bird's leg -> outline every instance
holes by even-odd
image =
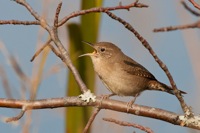
[[[117,95],[115,94],[111,93],[113,94],[102,95],[100,96],[101,98],[99,106],[100,108],[102,104],[102,102],[105,98],[106,99],[107,99],[112,96]]]
[[[139,93],[135,95],[134,98],[134,99],[127,103],[127,114],[129,111],[131,107],[132,109],[132,106],[136,100],[136,99],[139,95]]]

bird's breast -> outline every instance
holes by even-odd
[[[145,86],[142,83],[143,78],[141,78],[137,76],[131,75],[126,73],[119,64],[120,63],[105,64],[107,63],[100,63],[102,62],[98,60],[94,60],[96,61],[93,61],[95,71],[108,89],[113,93],[117,95],[124,96],[134,96],[144,90]]]

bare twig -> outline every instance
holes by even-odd
[[[44,99],[32,101],[33,100],[24,100],[6,99],[0,98],[0,107],[13,108],[18,108],[20,109],[24,107],[22,106],[26,106],[26,110],[44,109],[48,109],[64,107],[74,107],[79,106],[77,107],[92,106],[99,106],[101,101],[101,109],[110,109],[114,111],[122,112],[127,113],[127,103],[125,102],[114,100],[108,99],[104,99],[103,102],[99,96],[96,100],[96,102],[91,102],[87,103],[83,101],[77,97],[65,97],[63,98],[58,98]],[[139,105],[133,104],[131,109],[130,107],[129,112],[131,114],[132,114],[140,116],[149,117],[154,119],[158,119],[167,122],[177,125],[179,125],[200,130],[200,122],[197,120],[200,118],[195,119],[189,118],[184,120],[188,123],[183,124],[181,124],[185,122],[181,121],[181,120],[179,115],[175,113],[160,109],[156,108]]]
[[[37,21],[26,21],[12,20],[0,20],[0,25],[12,24],[15,25],[39,25],[41,24]]]
[[[93,114],[91,115],[89,120],[87,124],[84,129],[83,133],[87,133],[88,130],[95,118],[98,113],[99,113],[100,109],[101,108],[97,108]]]
[[[137,1],[133,3],[128,5],[123,6],[121,5],[113,7],[100,7],[88,9],[86,10],[76,11],[72,13],[68,16],[65,17],[59,22],[58,27],[59,27],[66,23],[69,19],[82,15],[90,13],[98,12],[102,12],[115,10],[124,9],[128,10],[133,7],[140,8],[147,8],[148,6],[144,4],[140,3],[138,3]]]
[[[178,99],[184,112],[187,113],[185,112],[190,112],[190,115],[192,115],[190,108],[188,107],[184,101],[184,100],[181,95],[180,92],[177,88],[172,76],[169,71],[167,67],[156,54],[153,50],[149,43],[132,27],[129,23],[119,17],[118,17],[112,13],[108,11],[106,11],[107,15],[123,24],[125,27],[126,28],[130,31],[138,38],[145,48],[149,50],[150,54],[154,57],[155,60],[163,70],[166,74],[172,86],[172,87],[174,90],[175,95]]]
[[[18,121],[21,117],[22,119],[22,117],[24,114],[26,110],[26,106],[25,104],[22,108],[22,109],[18,115],[14,117],[8,118],[4,121],[9,122]]]
[[[181,2],[183,5],[185,9],[186,9],[191,13],[196,16],[200,16],[200,13],[199,13],[192,9],[186,4],[184,0],[181,1]]]
[[[30,61],[32,62],[44,49],[45,48],[49,45],[51,44],[49,43],[53,40],[49,39],[48,40],[34,55],[33,56]]]
[[[193,0],[189,0],[193,5],[195,7],[200,10],[200,5],[199,5]]]
[[[48,47],[53,51],[51,52],[55,52],[54,53],[57,57],[62,58],[61,54],[49,43],[53,40],[49,39],[38,51],[34,54],[30,61],[32,62],[46,47]]]
[[[156,28],[152,31],[155,32],[165,32],[169,31],[180,30],[192,28],[200,28],[200,21],[197,21],[197,22],[190,24],[177,26],[173,26],[158,28]]]
[[[117,120],[112,118],[103,118],[104,121],[112,122],[119,125],[123,126],[127,126],[137,128],[145,132],[149,133],[153,133],[153,132],[149,127],[145,127],[141,125],[135,123],[131,123]]]
[[[155,32],[165,32],[169,31],[180,30],[194,28],[200,28],[200,20],[199,20],[196,22],[191,24],[181,25],[175,26],[171,26],[159,28],[156,28],[152,31]],[[181,1],[181,2],[186,9],[191,13],[196,16],[200,16],[200,13],[197,13],[197,12],[193,10],[189,7],[187,5],[184,1]]]
[[[60,11],[62,6],[62,2],[60,2],[57,7],[55,16],[54,21],[54,26],[55,28],[58,27],[58,20]]]

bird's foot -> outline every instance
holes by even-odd
[[[127,114],[129,111],[132,107],[132,106],[136,100],[136,99],[138,95],[137,94],[134,98],[134,99],[127,103]]]

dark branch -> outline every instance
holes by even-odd
[[[57,7],[54,19],[54,26],[55,28],[58,27],[58,20],[60,11],[62,6],[62,2],[60,2]]]
[[[41,24],[37,21],[26,21],[12,20],[0,20],[0,25],[12,24],[15,25],[39,25]]]

